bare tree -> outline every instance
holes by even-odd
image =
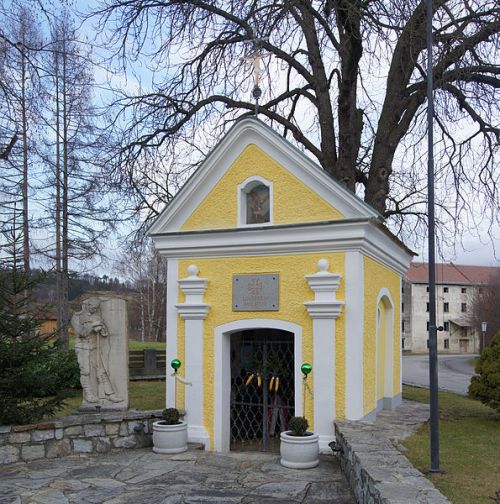
[[[3,138],[9,139],[0,156],[5,162],[1,167],[3,173],[1,187],[3,202],[3,221],[11,229],[14,217],[21,232],[23,264],[24,271],[29,276],[31,264],[30,223],[30,192],[36,156],[34,149],[36,141],[37,128],[36,124],[40,114],[40,97],[42,89],[37,58],[42,45],[41,30],[32,13],[24,6],[13,5],[13,19],[0,38],[3,42],[0,84],[3,107],[1,120]]]
[[[103,0],[97,13],[101,30],[110,29],[113,34],[111,40],[125,68],[144,57],[153,82],[134,94],[121,94],[113,105],[120,107],[116,122],[127,124],[121,138],[125,142],[116,157],[118,169],[115,175],[130,183],[141,205],[152,216],[171,198],[172,186],[160,187],[165,175],[158,176],[158,164],[148,165],[147,161],[156,151],[175,162],[180,158],[175,146],[197,145],[201,136],[210,147],[237,115],[255,113],[248,86],[252,69],[244,57],[259,50],[267,64],[259,115],[319,161],[322,167],[350,189],[357,192],[384,216],[392,218],[393,226],[403,235],[422,223],[426,208],[425,155],[425,103],[426,99],[425,42],[426,1],[422,0],[325,0],[249,1],[221,0]],[[465,215],[489,214],[490,221],[497,219],[498,183],[498,106],[499,68],[494,59],[500,25],[499,5],[493,0],[434,0],[434,72],[437,136],[436,148],[439,218],[458,228],[467,224]]]
[[[117,266],[117,270],[128,279],[132,288],[137,291],[137,301],[136,306],[131,306],[131,319],[138,318],[138,324],[131,320],[132,324],[138,326],[141,341],[164,341],[166,308],[165,301],[165,291],[167,270],[165,262],[149,241],[140,243],[133,242],[126,253],[126,259],[121,260]],[[138,316],[133,316],[135,311]]]
[[[101,157],[102,133],[96,122],[99,115],[93,104],[92,96],[93,86],[91,55],[82,47],[67,11],[63,10],[53,20],[50,50],[50,56],[47,60],[47,74],[51,84],[45,120],[47,128],[47,145],[44,161],[49,169],[43,191],[50,194],[46,202],[47,217],[41,221],[43,225],[53,230],[52,238],[39,251],[53,260],[56,272],[56,281],[58,329],[58,344],[62,349],[69,346],[69,282],[71,267],[81,269],[85,267],[83,263],[97,259],[105,248],[110,231],[120,219],[112,193],[108,194],[102,173]]]

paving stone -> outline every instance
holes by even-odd
[[[45,455],[45,449],[44,445],[25,445],[21,447],[21,456],[23,460],[27,461],[31,461],[31,460],[43,458]]]
[[[295,499],[300,499],[304,496],[308,483],[301,481],[294,482],[292,481],[287,481],[285,482],[273,482],[264,484],[254,489],[251,494],[260,496],[284,499],[284,498]]]
[[[54,489],[48,489],[44,490],[38,490],[34,496],[30,499],[25,500],[29,504],[33,503],[40,504],[68,504],[69,502],[68,498],[60,490]]]
[[[80,491],[89,487],[91,483],[86,483],[76,479],[65,479],[61,480],[54,480],[50,485],[51,488],[58,489],[62,491],[75,492]]]

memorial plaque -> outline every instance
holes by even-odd
[[[232,295],[233,307],[233,311],[279,311],[279,274],[240,274],[233,276],[233,291]]]

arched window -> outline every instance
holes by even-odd
[[[272,184],[259,177],[254,177],[245,181],[239,188],[240,225],[249,225],[270,224],[272,220]]]

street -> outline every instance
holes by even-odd
[[[474,369],[471,361],[478,356],[473,354],[451,355],[444,355],[442,354],[438,356],[438,385],[440,390],[446,390],[466,395],[470,380],[474,373]],[[403,383],[413,385],[428,387],[429,381],[428,354],[422,354],[420,355],[413,355],[403,356]]]

